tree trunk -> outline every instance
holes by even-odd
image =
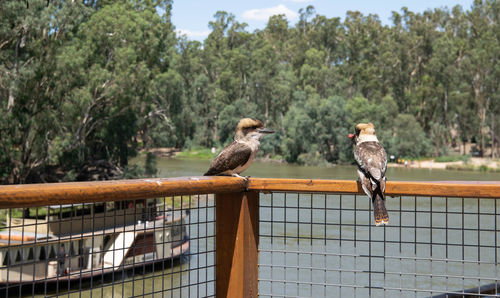
[[[444,137],[445,137],[444,141],[445,145],[450,145],[450,140],[452,139],[451,134],[451,127],[448,122],[448,116],[447,118],[448,108],[448,92],[447,89],[444,93],[444,97],[443,108],[444,109],[443,114],[443,121],[445,129],[444,132]]]
[[[218,132],[218,128],[217,124],[218,120],[218,116],[215,117],[215,118],[213,130],[213,139],[215,143],[219,140]]]
[[[480,109],[480,133],[481,137],[480,144],[480,157],[484,157],[485,147],[485,134],[484,129],[486,125],[486,110],[484,107]]]
[[[482,97],[482,95],[480,89],[481,83],[473,82],[474,93],[476,102],[478,106],[478,111],[480,122],[479,128],[480,136],[480,157],[484,157],[484,132],[486,113],[486,108],[481,97]],[[476,81],[477,81],[480,76],[477,73],[476,77]]]
[[[13,87],[10,87],[8,91],[8,99],[7,110],[10,111],[14,104]]]
[[[495,141],[496,143],[495,136],[495,116],[493,112],[491,115],[491,125],[490,129],[491,135],[491,158],[495,158],[496,156],[496,146],[497,148]]]
[[[265,125],[267,125],[268,121],[269,108],[269,104],[267,98],[265,101]]]

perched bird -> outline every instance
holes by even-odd
[[[355,130],[356,134],[349,134],[349,138],[356,144],[354,155],[358,168],[357,172],[363,189],[372,201],[374,210],[375,225],[385,224],[389,224],[389,217],[385,205],[385,199],[384,195],[386,180],[385,176],[387,161],[387,156],[385,150],[379,142],[375,133],[374,125],[371,123],[366,124],[362,123],[356,125]]]
[[[234,139],[234,141],[225,147],[219,155],[214,159],[204,176],[223,175],[241,177],[239,174],[247,169],[253,161],[258,151],[261,137],[265,134],[275,133],[274,131],[263,127],[264,125],[260,120],[248,118],[244,118],[239,121]]]

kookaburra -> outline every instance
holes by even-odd
[[[239,174],[247,169],[253,161],[258,151],[261,137],[265,134],[273,133],[274,131],[263,127],[264,125],[260,120],[248,118],[244,118],[239,121],[234,139],[234,141],[225,147],[219,155],[214,159],[205,175],[206,176],[221,175],[241,177]]]
[[[387,156],[385,150],[379,142],[375,133],[374,125],[371,123],[366,124],[361,123],[356,125],[355,130],[355,134],[349,134],[349,138],[355,142],[355,148],[354,155],[358,168],[357,170],[361,185],[364,191],[369,197],[373,203],[375,223],[377,225],[389,223],[389,217],[385,205],[385,199],[384,195],[386,180],[385,176],[387,161]]]

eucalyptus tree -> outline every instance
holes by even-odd
[[[58,132],[55,127],[59,126],[58,111],[59,107],[64,104],[60,96],[56,74],[57,64],[57,55],[60,48],[74,37],[81,24],[87,20],[92,10],[80,2],[58,1],[0,1],[0,114],[0,166],[0,181],[6,183],[22,183],[34,181],[43,181],[50,179],[46,174],[56,162],[61,147],[57,143]]]
[[[480,152],[481,156],[485,154],[487,125],[488,116],[492,102],[500,100],[498,93],[500,82],[499,73],[500,47],[500,37],[498,31],[499,27],[498,23],[499,19],[500,5],[498,1],[484,1],[476,0],[471,8],[467,13],[467,20],[470,24],[466,52],[463,62],[463,74],[470,87],[472,97],[477,108],[477,116],[479,120],[479,128],[478,128]],[[491,109],[492,117],[497,118],[493,111]]]
[[[65,125],[59,127],[63,151],[76,157],[76,162],[81,164],[91,162],[96,159],[106,159],[126,167],[129,156],[135,155],[138,141],[137,136],[140,129],[144,130],[145,122],[168,125],[173,117],[181,108],[182,87],[180,76],[172,69],[173,57],[172,50],[175,40],[167,9],[164,16],[159,15],[153,3],[140,1],[132,2],[125,1],[107,5],[95,12],[87,22],[83,24],[71,43],[61,49],[58,59],[58,68],[59,84],[65,104],[61,106],[59,117]],[[160,121],[151,121],[157,117]]]
[[[203,60],[202,63],[206,71],[209,89],[213,94],[209,94],[214,108],[212,118],[213,119],[209,119],[208,126],[212,131],[213,143],[223,142],[227,140],[221,140],[218,130],[219,128],[219,112],[223,110],[224,106],[232,103],[237,100],[245,97],[248,85],[249,54],[248,43],[252,35],[245,30],[247,24],[237,22],[234,15],[228,13],[223,11],[218,11],[214,17],[216,19],[208,24],[212,31],[204,42]]]

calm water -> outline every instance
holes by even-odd
[[[306,178],[329,179],[338,179],[357,180],[356,166],[311,167],[270,163],[262,163],[256,162],[242,174],[254,177],[275,178]],[[455,171],[431,169],[388,168],[386,175],[388,180],[401,181],[500,181],[500,173],[489,173],[462,171]],[[157,177],[168,177],[197,176],[201,175],[207,170],[210,163],[209,161],[192,160],[170,159],[158,159],[157,165],[159,172]],[[142,164],[144,163],[143,159],[137,159],[133,161]]]
[[[272,200],[276,206],[286,206],[286,208],[271,208],[271,198],[269,194],[264,194],[261,201],[261,220],[278,220],[287,224],[261,224],[260,235],[273,235],[274,242],[269,236],[261,239],[260,278],[281,282],[260,282],[260,295],[323,296],[368,296],[367,288],[337,287],[338,284],[357,284],[366,285],[371,277],[371,284],[395,288],[427,288],[436,290],[468,288],[489,283],[497,278],[499,270],[498,265],[480,267],[473,264],[429,262],[428,245],[418,249],[412,246],[388,245],[368,247],[366,242],[338,241],[339,237],[365,239],[405,241],[432,239],[438,243],[444,236],[439,230],[432,235],[428,229],[406,231],[407,235],[391,235],[391,228],[372,229],[372,235],[368,235],[367,228],[353,229],[353,223],[369,226],[371,221],[368,200],[363,196],[307,196],[290,195],[285,200],[283,194],[274,194]],[[216,248],[213,239],[215,228],[213,223],[204,224],[214,218],[213,198],[202,196],[190,215],[188,232],[194,240],[191,241],[191,251],[194,255],[189,259],[169,266],[162,275],[161,270],[133,276],[128,275],[117,284],[111,287],[111,281],[104,282],[110,286],[68,295],[72,297],[129,296],[140,295],[172,286],[182,288],[167,293],[166,297],[196,297],[214,294],[214,267],[215,255],[211,251]],[[337,179],[356,180],[355,166],[308,167],[268,163],[255,163],[243,174],[255,177]],[[387,174],[388,180],[411,181],[500,181],[500,173],[488,173],[421,169],[389,168]],[[209,161],[168,159],[158,159],[158,177],[200,176],[208,169]],[[462,259],[477,260],[481,252],[475,248],[464,255],[441,245],[432,245],[434,258]],[[434,199],[433,207],[429,207],[430,200],[425,198],[416,202],[414,198],[407,198],[401,206],[410,210],[416,205],[419,210],[444,210],[445,200]],[[355,212],[342,212],[342,226],[327,224],[338,221],[339,211],[314,214],[310,209],[304,213],[299,208],[305,201],[305,206],[312,206],[354,210],[354,201],[361,211]],[[397,229],[400,224],[410,226],[416,221],[417,214],[410,212],[400,218],[394,211],[390,224]],[[369,261],[367,254],[390,257],[378,269],[377,264],[380,260],[375,257],[371,269],[389,273],[367,275],[365,271]],[[478,235],[471,232],[464,239],[461,233],[451,233],[447,239],[451,243],[462,243],[470,238],[478,237],[472,245],[479,243]],[[371,296],[416,296],[410,291],[385,291],[378,293],[374,290]],[[431,220],[434,227],[442,225],[441,219],[422,214],[424,221],[420,216],[418,226],[427,226]],[[457,218],[454,222],[458,229],[463,224],[467,227],[479,222],[479,218],[473,217]],[[481,216],[480,229],[492,229],[498,218],[482,223],[489,216]],[[490,264],[498,250],[494,248],[493,253],[486,251],[482,252],[481,260]],[[481,200],[481,212],[495,212],[494,207],[486,200]],[[449,200],[449,210],[461,211],[461,200]],[[445,273],[463,277],[468,272],[473,272],[470,279],[439,278]],[[396,198],[388,198],[388,210],[399,208],[400,201]],[[465,201],[465,208],[475,210],[475,201]],[[328,286],[308,286],[311,281],[330,284]],[[331,271],[327,268],[342,268],[346,273]],[[186,286],[191,283],[201,283],[199,288]],[[486,281],[479,281],[473,276],[483,276]],[[279,269],[285,262],[291,268]],[[427,280],[429,271],[436,275]],[[298,270],[299,267],[324,269],[314,269]],[[136,163],[143,163],[143,159],[135,159]],[[329,239],[316,241],[315,237]],[[310,224],[313,217],[317,225]],[[283,250],[296,252],[283,254]],[[311,252],[321,252],[312,256]],[[480,243],[484,245],[484,236]],[[420,273],[418,279],[413,276]],[[203,224],[196,224],[200,220]]]

